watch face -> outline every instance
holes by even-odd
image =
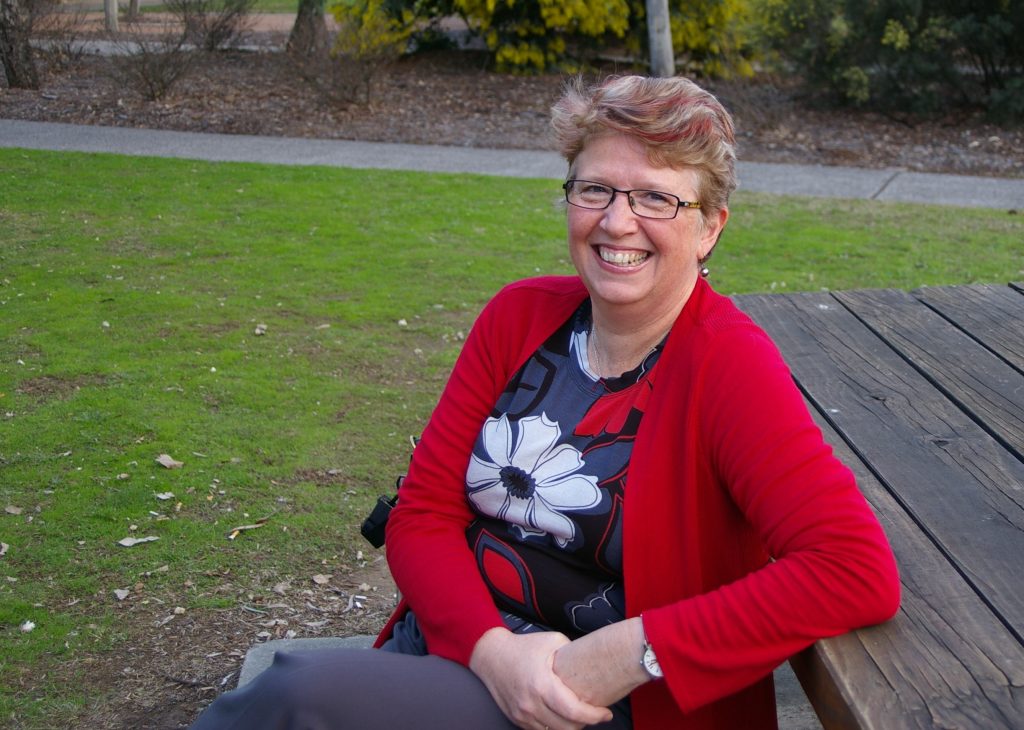
[[[656,656],[651,646],[647,644],[643,656],[643,664],[646,670],[652,677],[659,678],[663,677],[663,673],[661,669]]]

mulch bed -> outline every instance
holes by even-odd
[[[483,54],[467,51],[439,51],[417,54],[378,71],[373,79],[369,103],[346,104],[338,100],[337,89],[325,91],[322,81],[329,69],[312,69],[321,82],[315,85],[303,80],[299,69],[284,53],[265,51],[224,51],[201,56],[163,99],[148,102],[123,73],[131,58],[85,56],[66,68],[46,68],[40,91],[0,88],[0,118],[207,132],[505,148],[549,149],[548,110],[561,91],[565,77],[556,74],[516,76],[492,73]],[[736,115],[741,160],[804,163],[1012,177],[1024,177],[1024,130],[990,125],[979,115],[960,112],[939,120],[916,122],[827,106],[823,101],[803,97],[792,83],[764,78],[752,81],[706,83]],[[265,49],[285,41],[281,30],[249,36],[248,40]]]

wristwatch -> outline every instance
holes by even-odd
[[[650,642],[645,639],[643,649],[642,661],[641,662],[645,670],[652,679],[662,679],[664,675],[654,651]]]

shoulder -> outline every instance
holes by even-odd
[[[688,348],[694,355],[708,355],[712,352],[741,353],[748,350],[777,353],[774,343],[763,329],[758,325],[729,298],[716,292],[705,281],[700,281],[682,315],[682,330],[691,344]]]
[[[538,325],[554,320],[560,323],[571,314],[587,296],[587,291],[579,277],[559,276],[546,276],[517,281],[503,287],[486,306],[481,314],[481,318],[484,322],[496,320],[507,320],[511,317],[520,326]]]
[[[519,303],[537,302],[542,305],[546,303],[555,303],[561,301],[579,302],[588,294],[581,280],[574,276],[543,276],[516,281],[503,287],[494,298],[494,302],[503,303],[510,300]]]

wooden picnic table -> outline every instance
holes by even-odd
[[[924,287],[916,291],[880,290],[736,296],[736,303],[766,329],[779,346],[827,439],[852,470],[887,532],[900,567],[903,594],[900,612],[891,622],[818,643],[790,662],[825,728],[945,728],[966,729],[1024,728],[1024,284]]]

